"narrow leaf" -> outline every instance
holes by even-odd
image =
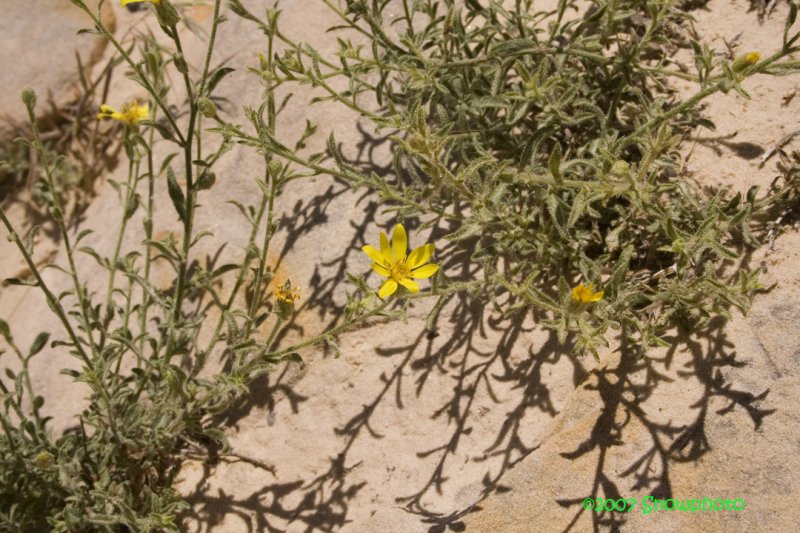
[[[167,172],[167,177],[168,189],[169,195],[181,221],[185,221],[186,214],[185,207],[185,202],[186,202],[184,194],[178,183],[174,173],[171,167],[168,167]]]

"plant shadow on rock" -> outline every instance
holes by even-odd
[[[618,499],[627,497],[630,490],[640,491],[659,499],[674,498],[671,465],[679,463],[695,463],[712,450],[707,439],[705,427],[710,415],[714,413],[712,405],[713,398],[720,398],[728,404],[715,412],[723,416],[738,406],[744,409],[752,420],[754,431],[760,428],[765,417],[776,411],[758,405],[768,395],[769,389],[756,393],[735,388],[723,375],[729,370],[746,366],[743,362],[737,361],[734,349],[725,332],[725,320],[713,319],[706,327],[692,335],[680,333],[671,338],[672,345],[662,357],[642,357],[622,343],[619,360],[616,365],[591,371],[585,388],[596,391],[602,402],[602,409],[588,437],[576,449],[562,452],[561,456],[574,461],[589,453],[597,453],[596,468],[591,490],[579,497],[559,499],[556,503],[566,508],[579,508],[573,518],[561,531],[575,531],[576,523],[583,513],[591,512],[593,531],[609,530],[616,531],[626,522],[626,513],[617,511],[585,511],[581,505],[584,498]],[[647,403],[661,384],[674,381],[663,372],[675,362],[676,353],[683,351],[688,357],[677,374],[681,381],[695,380],[702,388],[701,398],[685,406],[693,411],[692,421],[660,421],[656,413],[648,412]],[[614,448],[624,445],[626,429],[633,423],[641,425],[650,440],[649,448],[628,464],[626,469],[615,475],[607,462]]]
[[[423,485],[414,494],[395,496],[407,512],[417,514],[431,533],[464,530],[463,516],[478,509],[480,500],[491,493],[511,490],[500,484],[504,473],[537,449],[541,443],[526,443],[520,432],[526,415],[533,409],[553,420],[559,415],[542,369],[566,357],[572,368],[572,385],[597,392],[602,406],[591,433],[577,449],[562,451],[563,458],[576,459],[594,451],[598,453],[594,482],[588,495],[557,500],[562,507],[579,507],[572,522],[564,525],[564,531],[570,531],[584,511],[579,506],[584,497],[619,498],[627,489],[617,487],[626,477],[633,480],[630,488],[664,498],[672,497],[670,464],[696,461],[710,450],[704,431],[712,397],[723,397],[730,405],[717,413],[722,415],[739,405],[747,410],[756,430],[771,411],[758,406],[769,390],[757,394],[732,388],[723,376],[724,370],[741,366],[724,332],[722,319],[711,321],[701,332],[675,334],[664,357],[644,357],[621,341],[619,364],[588,370],[590,359],[569,356],[569,346],[560,346],[554,332],[549,332],[544,342],[530,342],[524,337],[536,328],[519,315],[503,319],[468,295],[454,296],[427,329],[423,327],[407,345],[376,347],[376,355],[397,359],[392,372],[381,376],[381,388],[356,414],[335,431],[344,442],[326,471],[311,481],[301,479],[267,485],[244,499],[233,498],[220,489],[217,495],[203,494],[201,489],[213,472],[213,464],[205,466],[204,474],[189,499],[193,506],[184,518],[192,517],[211,528],[231,512],[246,520],[252,532],[279,529],[284,523],[303,524],[306,531],[334,531],[347,524],[351,502],[367,484],[347,479],[354,466],[349,454],[359,437],[381,439],[373,423],[376,409],[394,396],[395,408],[403,410],[402,387],[413,386],[419,398],[436,371],[454,378],[451,396],[434,410],[432,418],[446,417],[452,430],[438,446],[416,452],[421,461],[436,455],[435,465]],[[507,414],[481,460],[501,457],[499,468],[487,466],[479,496],[472,504],[445,514],[428,510],[422,499],[433,491],[441,492],[448,481],[447,467],[478,414],[475,409],[476,393],[483,388],[494,399],[493,386],[510,383],[515,392],[514,402],[504,404]],[[352,232],[345,253],[316,269],[311,282],[313,289],[288,326],[302,332],[302,326],[294,322],[298,315],[316,312],[320,319],[337,315],[336,292],[361,245],[368,240],[367,230],[378,214],[379,206],[368,193],[357,198],[356,205],[366,203],[359,223],[351,222]],[[678,373],[680,380],[696,380],[704,389],[700,400],[689,407],[698,411],[691,423],[663,423],[643,407],[660,385],[674,380],[663,372],[674,362],[676,352],[685,349],[692,357]],[[306,398],[292,389],[289,366],[252,384],[251,394],[218,418],[221,427],[235,426],[256,408],[272,410],[279,395],[291,403],[292,412],[297,413]],[[288,234],[278,260],[278,267],[295,241],[326,222],[335,201],[346,193],[346,187],[330,186],[324,194],[297,203],[280,225]],[[629,465],[618,481],[607,470],[606,457],[610,449],[626,443],[626,429],[633,419],[643,426],[652,441],[648,450]],[[437,247],[437,259],[453,280],[475,279],[471,241]],[[387,178],[392,170],[376,163],[372,148],[387,139],[367,138],[353,163]],[[623,513],[592,514],[595,531],[624,525]],[[436,224],[428,240],[439,243],[452,230]],[[514,359],[522,345],[528,357]],[[403,383],[403,376],[413,375],[413,385]],[[448,328],[436,327],[441,320],[448,320]],[[487,350],[486,337],[497,341]],[[660,462],[661,468],[655,475],[650,472]],[[456,332],[444,338],[442,330]],[[323,276],[322,269],[336,274]]]
[[[303,335],[304,329],[299,317],[306,317],[316,314],[320,321],[328,321],[323,330],[335,325],[341,313],[341,305],[337,303],[336,297],[344,283],[348,267],[354,264],[353,257],[362,255],[360,248],[369,238],[367,231],[375,221],[380,206],[367,190],[354,199],[347,199],[351,187],[335,178],[323,193],[314,195],[307,199],[297,200],[291,211],[282,216],[279,227],[285,234],[285,240],[272,265],[273,272],[279,272],[294,243],[329,222],[331,217],[330,210],[342,207],[334,203],[338,200],[352,202],[355,209],[363,205],[363,210],[349,223],[352,230],[351,238],[340,256],[316,266],[309,282],[309,287],[314,287],[303,299],[295,312],[276,336],[275,343],[278,347],[289,332]],[[235,426],[254,409],[274,409],[277,395],[281,395],[291,402],[293,412],[298,412],[299,404],[307,398],[295,393],[288,382],[293,371],[287,366],[252,383],[249,387],[249,394],[239,400],[217,419],[225,427]],[[390,176],[392,165],[380,165],[375,151],[389,139],[373,137],[359,127],[363,139],[356,145],[358,151],[354,163],[383,177]]]

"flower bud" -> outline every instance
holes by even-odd
[[[614,162],[610,173],[617,175],[624,175],[628,173],[630,169],[630,164],[623,160],[618,160]]]
[[[37,98],[35,93],[33,89],[29,88],[25,88],[22,93],[22,100],[28,109],[32,110],[36,105]]]
[[[757,63],[760,59],[760,53],[753,51],[754,52],[749,52],[735,59],[732,65],[733,72],[739,72]]]
[[[173,60],[177,70],[182,74],[188,74],[188,65],[182,53],[175,53],[173,56]]]
[[[205,118],[212,118],[216,116],[217,110],[216,106],[212,100],[204,96],[197,99],[197,105],[199,110]]]
[[[275,179],[279,178],[283,168],[282,164],[278,161],[273,159],[274,160],[270,161],[268,167],[271,178],[272,177]]]
[[[164,26],[170,28],[175,27],[180,20],[180,17],[174,7],[169,0],[161,0],[159,3],[155,4],[157,17],[160,23]]]
[[[55,458],[53,454],[47,451],[40,451],[35,457],[32,461],[33,465],[37,468],[41,470],[48,470],[52,469],[55,465]]]

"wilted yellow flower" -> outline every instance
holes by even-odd
[[[33,460],[33,464],[38,468],[45,470],[52,468],[55,464],[55,458],[53,454],[47,451],[40,451]]]
[[[582,283],[573,288],[571,294],[572,300],[575,304],[582,305],[599,301],[604,296],[604,291],[594,292],[592,282],[587,287]]]
[[[298,288],[293,288],[288,280],[287,283],[279,286],[275,289],[275,296],[278,301],[288,304],[293,304],[300,299],[300,292]]]
[[[121,4],[123,7],[130,3],[143,2],[147,2],[155,4],[160,4],[160,0],[121,0]]]
[[[133,125],[149,117],[149,103],[139,105],[137,101],[125,105],[120,112],[110,106],[103,104],[100,112],[97,116],[98,119],[110,118],[124,123],[128,125]]]
[[[298,288],[292,287],[290,279],[283,283],[278,282],[274,291],[276,302],[274,310],[277,315],[280,319],[286,320],[293,314],[295,307],[295,302],[300,299],[300,292]]]
[[[379,291],[379,297],[385,298],[394,294],[400,284],[412,293],[419,293],[419,285],[410,278],[421,279],[429,278],[438,271],[439,266],[435,264],[427,264],[431,257],[434,250],[433,244],[429,243],[415,249],[407,255],[408,244],[406,230],[402,224],[397,224],[393,230],[391,243],[384,232],[380,232],[380,250],[368,244],[361,249],[373,260],[372,269],[380,275],[388,278],[381,287]]]

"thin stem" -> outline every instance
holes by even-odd
[[[144,279],[149,284],[152,261],[152,251],[149,243],[152,241],[153,233],[154,194],[155,176],[153,154],[152,148],[154,139],[154,130],[150,129],[150,136],[147,148],[147,164],[148,170],[147,175],[148,183],[147,202],[145,220],[145,235],[147,244],[145,251]],[[142,305],[140,321],[140,330],[141,334],[140,347],[140,351],[143,352],[147,335],[147,320],[148,312],[151,301],[149,293],[143,285],[142,290]]]
[[[78,1],[77,5],[91,17],[97,29],[108,39],[137,75],[137,79],[150,94],[154,99],[157,105],[162,109],[166,116],[179,140],[179,144],[184,145],[186,142],[174,118],[154,87],[152,85],[141,68],[130,56],[127,52],[100,20],[82,1]]]
[[[89,303],[78,276],[74,258],[74,252],[70,236],[63,217],[64,212],[48,158],[41,137],[37,122],[33,112],[33,106],[28,106],[28,113],[34,139],[33,145],[40,159],[44,171],[50,194],[51,211],[65,245],[70,270],[69,274],[73,283],[73,287],[81,310],[82,325],[87,336],[89,346],[94,357],[98,357],[97,347],[94,341]]]
[[[216,0],[215,5],[211,32],[207,49],[200,85],[198,92],[199,96],[205,96],[205,92],[208,74],[216,37],[221,0]]]
[[[128,174],[126,184],[126,193],[123,199],[123,213],[112,259],[107,287],[106,303],[104,309],[108,312],[111,308],[113,304],[113,295],[115,278],[117,270],[117,262],[119,258],[122,243],[126,230],[129,217],[128,208],[135,195],[135,189],[133,176],[138,174],[139,162],[131,159],[128,166]],[[101,332],[100,351],[104,347],[106,336],[106,328]]]
[[[187,92],[190,109],[189,123],[185,137],[186,141],[183,146],[184,152],[185,179],[186,183],[184,195],[185,199],[183,225],[183,241],[178,270],[176,287],[174,295],[173,309],[169,331],[169,338],[165,354],[165,361],[169,361],[175,349],[177,326],[181,318],[183,300],[185,295],[186,277],[193,230],[194,206],[194,194],[192,153],[197,115],[197,107],[187,66],[182,73]],[[172,34],[179,55],[184,56],[178,29],[173,25]]]
[[[323,333],[306,340],[293,345],[277,352],[270,353],[267,345],[260,355],[244,365],[244,375],[248,374],[261,358],[267,356],[271,359],[278,360],[300,349],[317,344],[330,337],[336,336],[377,315],[382,314],[392,301],[391,299],[382,302],[380,306],[358,317],[334,327]]]
[[[79,357],[90,370],[94,371],[94,364],[84,349],[82,344],[69,321],[65,312],[61,304],[42,279],[39,271],[29,252],[25,247],[6,215],[4,209],[0,205],[0,218],[23,257],[30,271],[37,282],[37,286],[42,290],[47,300],[49,305],[58,317],[78,353]]]

